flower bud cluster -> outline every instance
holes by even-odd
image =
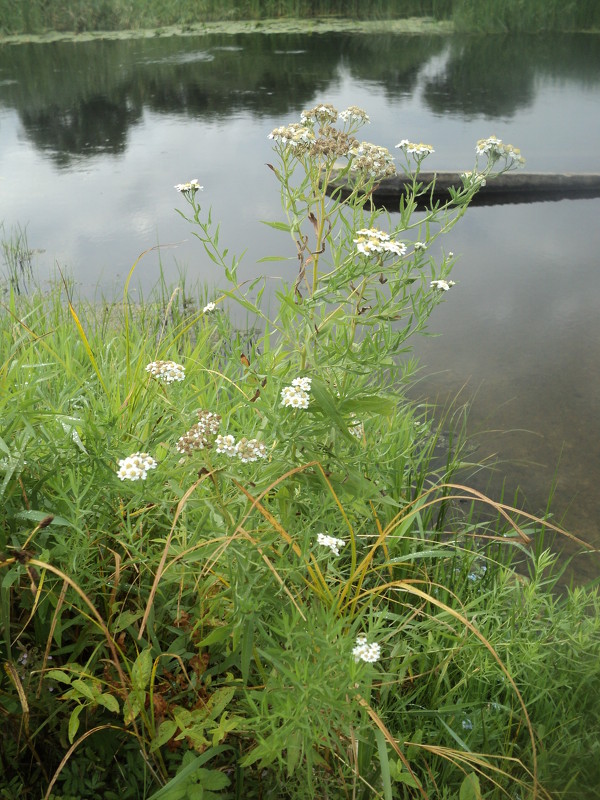
[[[185,370],[183,366],[171,361],[155,361],[148,364],[145,369],[151,376],[166,383],[171,383],[177,381],[183,381],[185,378]]]
[[[293,123],[286,126],[281,126],[273,130],[267,137],[272,139],[286,147],[291,147],[297,152],[305,152],[315,139],[315,135],[311,127],[297,123]]]
[[[345,546],[345,541],[323,533],[319,533],[317,536],[317,543],[322,546],[328,547],[334,554],[334,555],[339,556],[339,550]]]
[[[381,649],[378,643],[367,644],[367,637],[363,635],[359,635],[356,639],[356,646],[354,647],[352,652],[355,660],[355,662],[362,661],[369,663],[375,663],[381,658]]]
[[[350,434],[358,439],[363,439],[365,431],[364,430],[364,424],[353,414],[350,421],[350,425],[348,429]]]
[[[396,169],[393,162],[394,160],[387,148],[362,141],[364,142],[356,145],[349,151],[349,155],[353,156],[351,164],[351,170],[362,173],[373,179],[381,179],[396,176]]]
[[[261,458],[266,458],[267,454],[265,444],[256,439],[248,440],[245,436],[236,443],[235,438],[231,435],[222,436],[218,435],[215,441],[215,449],[217,453],[225,455],[231,458],[237,457],[244,463],[254,462]]]
[[[295,378],[292,382],[291,386],[286,386],[281,392],[281,406],[303,409],[307,409],[310,401],[311,379],[307,377]]]
[[[404,139],[396,145],[396,147],[404,150],[406,154],[415,156],[414,157],[418,160],[422,159],[427,156],[435,152],[433,146],[428,144],[411,142],[406,139]]]
[[[437,280],[432,280],[429,287],[443,291],[447,291],[456,284],[453,280],[448,281],[441,279]]]
[[[181,193],[194,195],[198,190],[202,191],[204,187],[199,185],[198,179],[193,179],[190,181],[185,183],[174,185],[176,190]]]
[[[390,235],[378,229],[374,228],[362,229],[357,231],[357,238],[353,240],[359,253],[369,256],[373,254],[392,253],[398,256],[403,256],[406,252],[407,248],[405,244],[391,239]]]
[[[320,104],[307,111],[302,111],[300,119],[302,124],[310,123],[315,121],[321,125],[325,125],[335,123],[338,118],[338,111],[334,108],[332,104]]]
[[[339,113],[339,118],[343,121],[358,124],[370,123],[370,119],[367,113],[362,109],[353,105]]]
[[[146,480],[148,470],[157,468],[157,461],[147,453],[143,452],[137,452],[123,459],[119,460],[119,469],[117,473],[118,478],[123,481],[126,480],[134,481],[141,480]]]
[[[199,421],[179,439],[176,445],[177,451],[190,456],[194,450],[200,450],[210,446],[212,440],[217,433],[221,422],[221,416],[213,412],[205,410],[199,410],[198,415]]]
[[[521,154],[520,150],[509,144],[503,144],[502,140],[493,135],[487,138],[478,140],[476,147],[476,154],[486,156],[493,161],[504,158],[510,166],[514,165],[521,166],[525,165],[525,160]]]

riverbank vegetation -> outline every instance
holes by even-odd
[[[414,215],[421,165],[433,148],[404,140],[398,144],[398,163],[415,178],[396,225],[369,201],[374,182],[395,170],[388,150],[354,139],[367,115],[355,106],[340,114],[325,103],[303,114],[300,122],[273,130],[273,178],[281,193],[282,218],[266,222],[282,236],[281,255],[267,254],[291,279],[281,279],[265,312],[266,279],[246,284],[241,259],[225,247],[195,178],[170,188],[222,287],[199,295],[183,281],[134,304],[129,293],[138,263],[131,268],[120,304],[83,304],[65,278],[49,294],[28,290],[32,280],[25,233],[21,228],[4,247],[5,288],[0,319],[0,491],[3,513],[0,531],[0,632],[4,666],[0,681],[2,797],[11,800],[253,798],[399,798],[561,798],[591,796],[597,785],[600,666],[600,598],[593,587],[555,590],[560,571],[547,546],[556,527],[468,488],[470,465],[457,419],[435,424],[432,409],[412,403],[404,396],[414,371],[410,338],[424,330],[438,303],[453,298],[452,255],[443,250],[443,234],[459,221],[482,182],[521,163],[520,151],[491,137],[477,144],[475,166],[451,201],[422,215]],[[353,190],[346,199],[325,189],[341,157]]]
[[[523,32],[600,30],[600,8],[594,0],[563,1],[555,0],[497,0],[492,4],[484,0],[363,0],[270,0],[266,2],[255,0],[152,0],[71,0],[64,2],[57,0],[29,0],[25,3],[16,3],[11,0],[0,0],[0,33],[4,35],[37,34],[52,31],[65,31],[69,32],[131,30],[169,26],[196,26],[206,22],[290,18],[309,19],[324,18],[330,21],[340,18],[364,20],[424,17],[453,22],[456,32]]]

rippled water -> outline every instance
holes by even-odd
[[[391,149],[402,137],[432,143],[437,151],[427,165],[434,170],[471,168],[476,139],[493,133],[523,149],[529,171],[600,172],[600,41],[597,36],[523,37],[367,36],[355,34],[249,35],[6,46],[0,47],[0,192],[5,233],[18,225],[26,228],[39,280],[48,281],[58,265],[74,277],[82,294],[114,294],[140,252],[160,242],[164,247],[145,256],[137,271],[138,291],[146,294],[162,272],[174,282],[183,268],[190,279],[217,283],[220,279],[173,209],[179,200],[172,185],[196,176],[205,187],[203,198],[222,222],[222,239],[235,251],[247,250],[244,270],[249,279],[263,271],[260,256],[289,251],[287,238],[260,225],[259,220],[278,218],[277,188],[266,165],[271,153],[267,136],[272,127],[297,119],[301,110],[320,101],[365,107],[373,121],[364,136]],[[481,475],[476,480],[498,495],[505,479],[509,500],[518,484],[531,512],[543,510],[555,479],[554,511],[574,533],[600,546],[600,479],[600,198],[471,209],[443,244],[459,257],[453,276],[457,284],[433,317],[430,332],[444,335],[419,340],[416,347],[425,369],[415,392],[430,399],[472,401],[469,426],[481,458],[495,451],[503,463],[493,476]],[[576,562],[580,575],[594,576],[599,563],[587,557]]]

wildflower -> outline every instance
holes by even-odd
[[[368,256],[377,253],[379,254],[389,252],[402,257],[406,252],[407,248],[405,244],[391,239],[389,235],[375,228],[357,230],[357,238],[353,240],[357,247],[358,252]]]
[[[381,649],[378,643],[367,644],[367,637],[363,635],[359,635],[356,639],[356,645],[353,649],[353,655],[356,663],[361,660],[368,663],[375,663],[380,659],[381,653]]]
[[[339,113],[339,117],[342,121],[347,122],[364,124],[365,123],[370,123],[370,119],[367,113],[362,109],[353,105]]]
[[[243,463],[254,462],[258,460],[258,458],[266,458],[266,448],[264,444],[255,439],[249,440],[244,437],[235,445],[235,452],[237,456]]]
[[[273,139],[285,147],[289,147],[299,152],[304,151],[315,139],[314,133],[310,127],[296,123],[293,123],[287,126],[281,126],[273,130],[267,137]]]
[[[191,181],[184,183],[175,185],[174,189],[175,188],[178,192],[186,194],[186,193],[195,194],[198,190],[203,191],[204,187],[199,185],[198,179],[192,179]]]
[[[421,159],[430,154],[435,152],[435,151],[432,145],[422,143],[413,143],[406,139],[404,139],[396,145],[396,147],[404,150],[407,154],[414,155],[417,159]]]
[[[228,435],[218,435],[215,440],[215,449],[217,453],[226,455],[233,458],[236,454],[235,443],[235,438],[230,434]]]
[[[437,280],[432,280],[429,287],[434,288],[444,291],[448,291],[451,287],[455,285],[455,281],[448,281],[441,279]]]
[[[311,379],[305,377],[303,378],[297,378],[292,381],[292,385],[284,387],[281,392],[281,406],[303,409],[307,409],[310,401]]]
[[[221,416],[213,412],[205,410],[200,410],[197,412],[199,421],[193,426],[179,439],[176,446],[177,451],[190,456],[194,450],[200,450],[211,446],[211,439],[216,435],[221,422]]]
[[[352,158],[351,167],[353,171],[365,173],[369,178],[378,179],[382,179],[394,176],[396,172],[393,158],[386,148],[365,142],[356,145],[350,149],[349,154]]]
[[[508,166],[524,166],[525,160],[521,154],[520,150],[509,144],[503,144],[502,140],[495,136],[491,136],[486,139],[479,139],[476,146],[476,155],[484,155],[493,162],[501,158],[506,159]]]
[[[327,547],[337,556],[339,556],[339,549],[345,546],[345,541],[323,533],[319,533],[317,536],[317,544]]]
[[[465,186],[478,186],[482,188],[486,185],[486,180],[483,174],[477,172],[471,171],[466,171],[461,174]]]
[[[321,104],[308,111],[303,111],[300,118],[303,124],[315,120],[321,124],[336,123],[338,116],[338,111],[330,104]]]
[[[413,244],[415,252],[423,251],[426,250],[427,246],[425,243],[418,241]]]
[[[203,309],[204,314],[213,312],[216,308],[216,304],[213,302],[209,302]]]
[[[166,383],[185,380],[185,370],[183,366],[171,361],[153,361],[145,367],[146,371],[153,377]]]
[[[352,415],[351,419],[351,423],[348,430],[351,435],[361,440],[364,436],[364,425],[356,416]]]
[[[119,461],[119,468],[117,475],[120,480],[129,480],[133,481],[146,479],[148,470],[157,468],[157,462],[148,453],[142,452],[137,452]]]

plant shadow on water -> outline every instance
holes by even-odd
[[[520,512],[456,480],[471,454],[450,422],[441,431],[430,411],[405,397],[414,373],[411,338],[454,291],[452,254],[437,257],[433,244],[460,221],[482,181],[520,164],[519,152],[493,137],[477,142],[475,167],[453,199],[417,219],[415,198],[409,194],[396,221],[369,200],[375,181],[395,169],[388,149],[355,138],[368,118],[362,109],[321,104],[272,132],[273,164],[283,214],[266,224],[286,240],[298,269],[263,309],[267,279],[240,280],[241,259],[228,250],[196,179],[178,185],[181,216],[221,277],[221,287],[190,301],[189,290],[164,284],[142,304],[132,304],[129,288],[148,251],[129,269],[121,303],[104,306],[76,299],[66,281],[48,294],[19,295],[10,285],[3,302],[0,466],[2,503],[0,620],[5,669],[0,679],[0,700],[9,735],[0,745],[2,796],[139,798],[421,798],[580,797],[597,787],[597,745],[588,734],[598,726],[600,601],[595,589],[575,588],[553,593],[560,572],[542,537],[554,523]],[[417,177],[432,146],[403,140],[398,146],[403,169]],[[347,198],[324,191],[341,157],[354,188]],[[255,336],[236,330],[227,307],[238,305],[254,324]],[[527,561],[525,578],[510,566],[515,551]],[[486,524],[471,510],[481,504],[491,511]]]

